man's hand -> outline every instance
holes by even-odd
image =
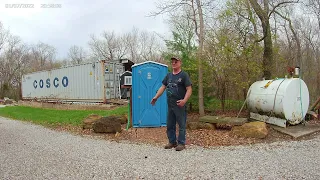
[[[150,103],[153,105],[156,103],[157,99],[155,96],[151,101]]]
[[[159,90],[158,90],[156,94],[152,99],[150,103],[153,105],[155,104],[157,100],[162,94],[166,88],[166,86],[164,85],[162,85]]]
[[[185,105],[186,101],[182,99],[183,100],[179,100],[178,99],[177,104],[179,107],[183,107]]]

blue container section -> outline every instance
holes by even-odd
[[[168,67],[167,65],[151,61],[147,61],[147,62],[136,64],[132,67],[132,117],[133,127],[157,127],[166,126],[166,122],[168,110],[167,103],[167,97],[166,90],[159,98],[154,106],[150,104],[151,100],[156,94],[158,90],[162,85],[162,81],[168,72]]]

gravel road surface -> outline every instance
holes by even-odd
[[[296,142],[285,142],[247,146],[225,147],[206,149],[198,147],[192,147],[180,152],[173,150],[166,150],[161,147],[128,143],[120,143],[86,137],[77,136],[64,132],[58,132],[28,123],[8,119],[0,117],[0,179],[76,179],[181,179],[304,179],[320,179],[320,138],[318,137],[312,140]]]

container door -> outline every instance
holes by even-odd
[[[161,102],[163,98],[163,97],[158,99],[157,103],[153,106],[150,103],[151,100],[155,95],[157,91],[160,87],[162,84],[162,79],[160,67],[154,65],[154,66],[150,65],[152,66],[148,66],[142,67],[139,71],[138,69],[137,77],[139,77],[138,81],[138,101],[137,105],[140,107],[137,109],[140,109],[139,114],[138,122],[139,126],[148,127],[154,127],[161,126],[160,118]]]

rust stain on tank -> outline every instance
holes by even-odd
[[[292,118],[289,120],[288,120],[290,124],[296,124],[301,122],[302,120],[301,114],[299,114],[301,113],[297,114],[294,112],[292,112]]]

